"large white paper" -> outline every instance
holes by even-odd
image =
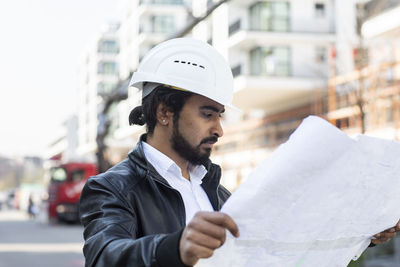
[[[239,226],[241,236],[237,239],[228,234],[226,243],[208,259],[200,260],[196,267],[216,266],[259,266],[296,267],[347,266],[350,261],[358,257],[368,246],[373,235],[395,225],[400,216],[400,146],[398,142],[379,139],[360,135],[355,141],[329,123],[318,117],[310,116],[302,123],[285,144],[281,145],[270,158],[263,162],[235,192],[223,206],[222,211],[230,215]]]

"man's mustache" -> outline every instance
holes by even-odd
[[[211,136],[206,138],[205,138],[201,141],[200,145],[206,143],[213,143],[213,144],[217,142],[218,141],[218,137],[216,136]]]

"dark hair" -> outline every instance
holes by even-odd
[[[187,100],[193,93],[169,88],[162,85],[156,87],[153,91],[142,100],[142,105],[134,108],[130,113],[129,118],[129,124],[132,125],[133,124],[142,125],[146,124],[146,130],[148,134],[152,134],[154,130],[157,120],[156,112],[158,105],[162,103],[173,112],[174,116],[173,118],[175,123],[179,119],[179,115],[184,105]]]

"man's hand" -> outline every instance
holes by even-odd
[[[239,237],[239,231],[237,226],[231,217],[226,214],[219,212],[198,212],[184,229],[180,240],[179,249],[182,262],[186,265],[191,266],[195,265],[200,258],[207,258],[213,255],[214,250],[222,246],[226,238],[226,229],[230,231],[235,237]]]
[[[375,245],[384,243],[396,236],[396,232],[399,232],[400,230],[400,219],[396,226],[395,226],[384,231],[373,236],[377,239],[375,239],[371,240],[371,243]]]

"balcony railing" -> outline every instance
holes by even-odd
[[[322,31],[316,31],[312,29],[299,30],[295,30],[295,31],[289,28],[288,30],[281,30],[271,29],[267,30],[254,27],[248,28],[244,28],[241,24],[241,20],[239,19],[230,24],[229,27],[229,31],[228,29],[229,36],[231,36],[241,30],[247,31],[264,32],[275,32],[288,33],[311,34],[334,34],[336,30]]]
[[[240,64],[232,68],[232,73],[233,77],[239,76],[242,72],[242,65]]]
[[[229,26],[229,36],[233,35],[235,33],[241,29],[241,21],[240,19],[236,21],[230,25]]]

